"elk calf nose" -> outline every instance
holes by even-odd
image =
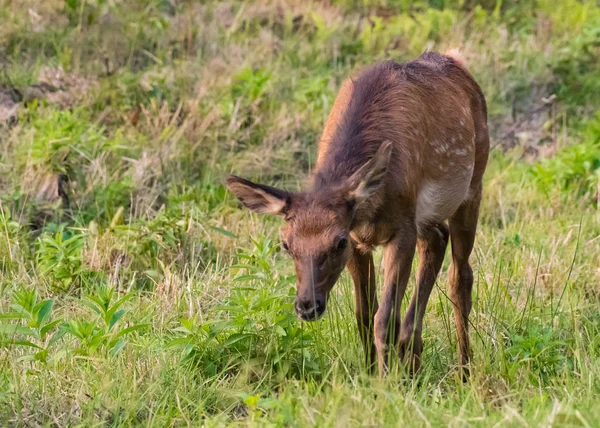
[[[297,314],[302,320],[307,321],[314,321],[321,317],[324,312],[326,307],[326,303],[324,298],[320,297],[316,297],[309,299],[302,299],[296,298],[295,305],[295,309]]]

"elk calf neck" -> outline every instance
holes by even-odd
[[[457,55],[430,52],[409,63],[384,62],[373,66],[344,82],[327,121],[320,141],[316,165],[308,187],[304,192],[293,193],[232,176],[227,179],[228,188],[247,207],[258,212],[284,216],[286,224],[282,231],[282,245],[293,258],[297,275],[296,313],[305,321],[316,320],[323,314],[335,283],[346,265],[355,284],[356,316],[369,368],[378,366],[380,375],[387,373],[393,349],[413,372],[421,364],[423,319],[428,299],[443,261],[447,243],[451,240],[452,260],[448,276],[458,338],[459,364],[464,376],[468,375],[469,348],[468,325],[472,302],[473,276],[469,261],[474,242],[482,190],[482,179],[487,163],[489,148],[486,103],[482,91]],[[377,298],[372,250],[379,245],[384,246],[384,283],[379,304]],[[419,258],[416,287],[403,321],[400,312],[415,251]]]

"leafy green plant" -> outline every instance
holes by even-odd
[[[194,366],[202,368],[207,375],[216,375],[224,370],[239,369],[245,361],[253,361],[253,365],[285,375],[299,376],[319,373],[319,367],[311,352],[313,341],[311,333],[303,329],[299,324],[293,310],[294,288],[289,286],[294,277],[279,277],[272,268],[273,261],[272,254],[278,248],[269,240],[255,241],[255,248],[238,256],[245,262],[233,267],[248,272],[233,279],[238,284],[224,304],[218,307],[220,313],[210,320],[200,323],[195,319],[181,319],[181,326],[173,330],[178,337],[171,342],[171,346],[182,350],[186,361],[192,362]]]
[[[597,109],[600,105],[596,95],[600,90],[600,81],[597,75],[597,70],[600,65],[599,55],[600,51],[600,14],[588,23],[569,42],[558,54],[553,70],[558,79],[556,92],[559,99],[567,104],[568,108],[576,114],[581,107],[587,105]],[[571,7],[584,6],[576,2],[571,2]],[[568,31],[573,31],[571,26],[567,24]],[[579,16],[587,14],[583,12]],[[575,12],[572,16],[578,16]]]
[[[83,263],[82,251],[84,247],[85,239],[84,235],[66,230],[61,226],[57,232],[53,236],[49,234],[44,234],[38,239],[37,262],[42,275],[47,275],[52,278],[55,284],[59,284],[62,290],[68,290],[73,283],[77,284],[83,273],[87,270]]]
[[[186,228],[188,224],[184,220],[171,217],[162,212],[148,221],[134,221],[128,224],[115,225],[112,229],[112,233],[127,243],[127,250],[132,260],[131,268],[152,277],[158,277],[162,264],[168,264],[178,257],[186,237]]]
[[[34,137],[26,144],[22,144],[19,148],[19,161],[28,163],[33,166],[47,170],[51,172],[64,173],[74,179],[79,166],[94,158],[97,151],[103,149],[106,139],[102,134],[103,130],[99,127],[89,126],[87,120],[87,112],[79,108],[73,112],[66,110],[54,110],[34,102],[25,113],[23,119],[30,123],[35,133]]]
[[[564,191],[574,191],[580,195],[597,191],[600,177],[600,114],[585,126],[581,136],[582,142],[578,144],[572,144],[562,149],[552,158],[543,160],[532,167],[532,173],[542,187],[547,192],[556,187]]]
[[[534,327],[524,331],[522,334],[512,336],[506,349],[506,353],[513,369],[526,368],[530,380],[533,384],[538,385],[544,384],[550,382],[551,378],[558,375],[560,371],[568,367],[569,361],[569,353],[566,352],[570,341],[558,338],[555,329]]]
[[[20,321],[19,323],[0,323],[0,332],[7,339],[0,339],[0,346],[18,345],[36,349],[33,354],[27,354],[23,359],[47,362],[49,348],[63,336],[64,332],[55,330],[61,320],[59,319],[51,320],[51,316],[54,305],[54,299],[48,299],[40,300],[37,290],[33,288],[29,289],[21,288],[13,292],[10,307],[11,311],[6,313],[0,313],[0,319]]]
[[[254,70],[251,68],[245,68],[235,76],[235,81],[231,88],[232,99],[235,100],[239,97],[243,97],[247,99],[251,102],[255,102],[257,100],[266,92],[269,87],[269,82],[271,77],[270,72],[263,69]]]
[[[121,327],[120,321],[127,311],[120,307],[134,295],[128,294],[119,299],[115,300],[116,294],[114,287],[101,286],[97,288],[96,294],[88,296],[80,302],[91,309],[96,314],[96,319],[76,319],[65,323],[61,328],[66,332],[79,340],[74,352],[80,355],[92,355],[99,351],[103,351],[111,355],[117,355],[127,343],[125,336],[133,332],[146,328],[149,324],[136,324],[126,327]]]

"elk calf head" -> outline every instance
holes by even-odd
[[[312,189],[307,192],[293,193],[265,185],[257,184],[239,177],[231,176],[227,179],[227,184],[232,193],[248,208],[258,213],[279,215],[285,218],[286,226],[281,229],[282,246],[293,258],[297,276],[297,292],[295,306],[297,316],[306,321],[314,321],[323,315],[331,291],[347,262],[352,250],[352,243],[349,236],[354,214],[361,203],[372,195],[379,189],[386,171],[391,151],[391,143],[384,142],[374,156],[353,174],[338,185]]]

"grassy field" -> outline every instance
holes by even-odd
[[[5,426],[263,426],[599,426],[600,416],[600,113],[600,9],[595,0],[460,1],[456,0],[205,1],[153,0],[0,0],[0,423]],[[461,46],[467,64],[487,95],[492,146],[473,261],[475,284],[471,334],[474,357],[470,381],[463,383],[457,373],[456,337],[447,289],[448,254],[429,305],[424,328],[423,370],[412,380],[398,367],[383,381],[366,373],[354,315],[351,279],[343,273],[323,321],[302,324],[293,313],[295,271],[278,244],[281,221],[243,211],[222,184],[228,172],[298,190],[314,164],[317,140],[342,79],[361,66],[385,58],[406,62],[426,50],[443,50]]]

